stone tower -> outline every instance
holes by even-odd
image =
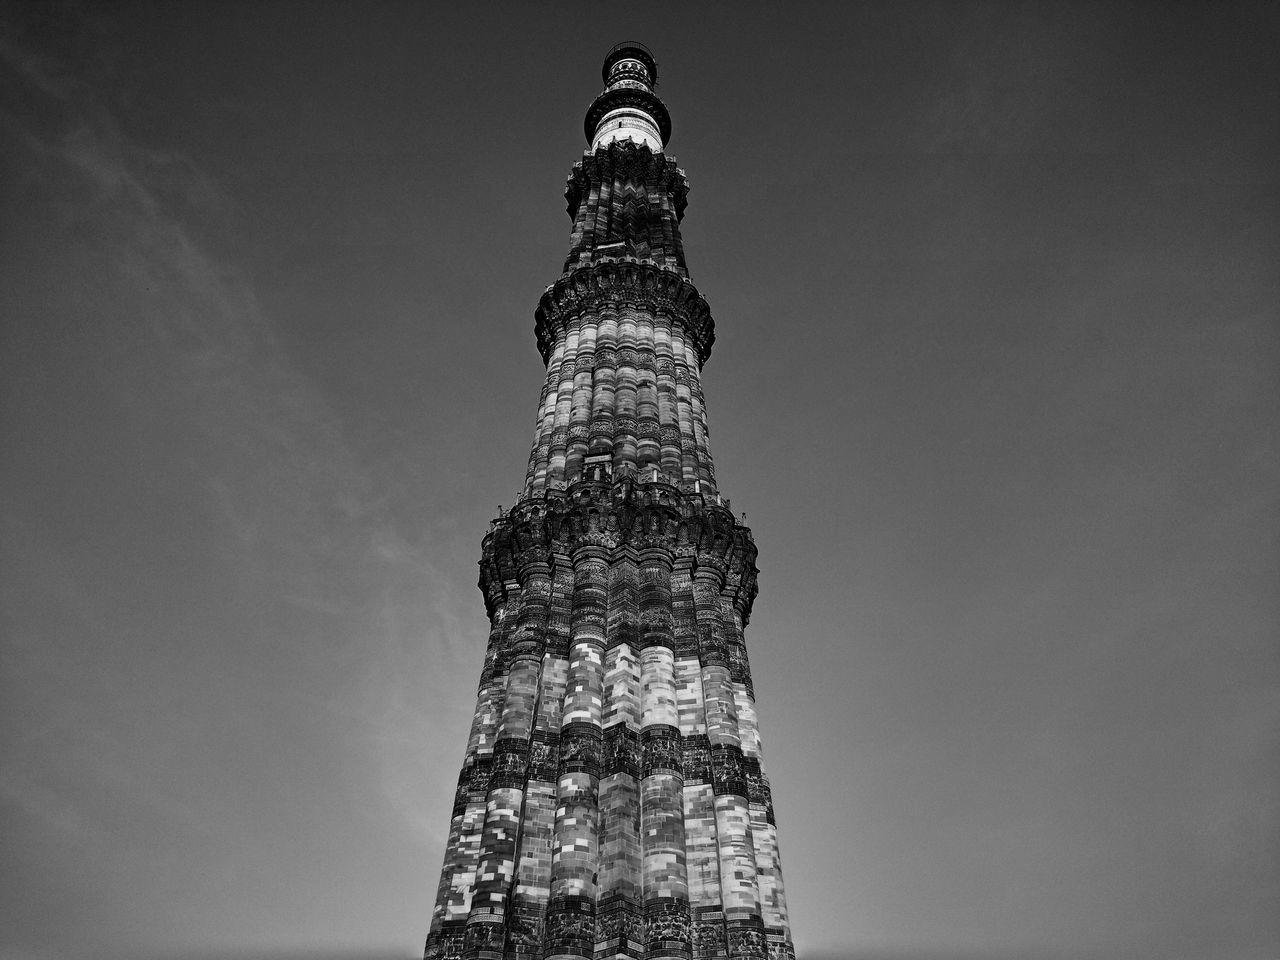
[[[587,111],[584,130],[591,149],[572,168],[565,194],[573,229],[563,274],[543,293],[535,314],[536,339],[547,369],[523,491],[516,505],[493,521],[483,544],[480,579],[491,628],[425,956],[482,960],[793,958],[769,785],[761,766],[761,747],[744,634],[757,590],[754,541],[720,494],[708,446],[707,416],[699,374],[715,339],[709,307],[688,277],[679,230],[689,188],[683,172],[663,151],[672,129],[668,111],[654,92],[657,64],[644,45],[624,42],[609,52],[602,68],[606,86]]]

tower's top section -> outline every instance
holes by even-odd
[[[585,117],[584,131],[592,150],[618,140],[629,140],[646,145],[655,152],[662,152],[671,132],[670,116],[665,106],[653,91],[657,81],[657,64],[650,50],[639,42],[627,41],[612,47],[604,61],[601,75],[607,87],[593,102]]]
[[[616,45],[607,53],[602,70],[602,79],[606,85],[611,85],[616,81],[621,81],[625,75],[635,75],[627,79],[635,79],[650,90],[657,84],[657,65],[652,53],[647,46],[635,41],[625,41]]]

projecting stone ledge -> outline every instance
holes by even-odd
[[[746,623],[758,588],[757,551],[749,528],[736,519],[722,496],[686,491],[663,481],[642,482],[627,476],[618,480],[583,480],[541,497],[526,499],[494,521],[482,544],[480,587],[490,608],[502,597],[507,584],[518,583],[520,566],[552,552],[567,556],[582,547],[593,546],[609,552],[660,549],[674,556],[688,556],[701,566],[716,566]]]
[[[607,305],[615,308],[630,307],[668,316],[679,323],[695,348],[699,364],[705,364],[715,339],[714,324],[708,304],[690,280],[655,264],[633,260],[611,260],[578,268],[563,276],[545,291],[535,312],[535,333],[539,350],[545,363],[549,361],[558,338],[570,320],[586,311]]]

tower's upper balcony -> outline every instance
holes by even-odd
[[[599,147],[620,140],[629,140],[646,145],[655,152],[662,152],[671,131],[671,121],[665,106],[653,91],[657,81],[656,62],[648,48],[638,42],[628,41],[615,46],[605,58],[602,73],[606,88],[594,101],[585,118],[584,131],[593,151]]]

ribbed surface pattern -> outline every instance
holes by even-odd
[[[550,356],[525,483],[525,495],[539,495],[550,489],[560,489],[585,475],[601,476],[600,466],[609,475],[657,471],[673,480],[700,480],[714,489],[714,470],[708,446],[709,431],[697,349],[687,335],[684,321],[660,304],[614,302],[607,293],[566,320]],[[585,268],[608,271],[608,267]]]
[[[569,494],[527,501],[500,519],[486,539],[482,580],[494,622],[461,777],[426,956],[489,958],[601,958],[788,957],[791,952],[770,791],[765,775],[743,630],[755,591],[754,544],[716,495],[687,493],[665,482],[580,481]]]
[[[673,160],[623,141],[590,153],[574,169],[567,192],[574,229],[567,272],[542,295],[535,328],[547,368],[522,497],[493,523],[484,541],[480,580],[491,626],[425,957],[477,960],[620,958],[671,960],[793,958],[770,789],[761,767],[761,743],[744,635],[756,591],[755,545],[716,489],[700,375],[714,337],[709,309],[686,275],[678,228],[687,186]]]

